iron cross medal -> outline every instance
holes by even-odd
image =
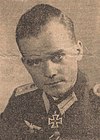
[[[54,115],[52,115],[52,118],[48,118],[48,125],[51,125],[51,128],[58,128],[60,123],[62,126],[62,118],[61,116],[60,118],[58,113],[57,115],[55,110]]]

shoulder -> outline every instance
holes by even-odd
[[[91,102],[92,109],[96,114],[100,114],[100,84],[96,84],[90,91],[89,98],[90,96],[89,100],[90,98],[90,104]]]
[[[11,114],[15,112],[19,112],[20,109],[26,108],[29,106],[26,104],[32,104],[30,103],[34,104],[38,99],[39,97],[40,99],[40,90],[36,87],[34,83],[28,83],[30,84],[21,85],[23,86],[18,86],[14,91],[8,102],[8,103],[3,113],[3,116],[8,114],[8,117],[11,112]]]
[[[99,84],[95,84],[94,86],[90,91],[90,96],[92,96],[92,97],[100,99],[100,84],[98,83]]]
[[[14,96],[17,97],[21,95],[25,95],[27,93],[33,92],[37,90],[38,89],[36,85],[33,83],[29,83],[24,85],[19,86],[16,88],[15,89],[13,93]]]
[[[14,103],[18,104],[18,103],[22,104],[23,103],[31,102],[31,100],[34,102],[36,102],[42,98],[42,96],[43,90],[39,89],[38,88],[34,83],[27,83],[29,84],[22,85],[17,87],[14,91],[9,101],[9,102],[13,104]]]
[[[96,84],[93,86],[93,87],[90,92],[90,102],[91,108],[90,109],[91,117],[92,125],[94,126],[92,126],[94,133],[95,134],[99,136],[100,124],[100,83]]]
[[[42,98],[42,96],[43,90],[39,89],[38,88],[34,83],[30,83],[23,85],[19,86],[16,88],[15,89],[9,101],[10,102],[12,102],[13,104],[13,102],[18,104],[19,102],[21,104],[27,102],[25,103],[30,102],[31,102],[31,100],[34,102],[36,102]]]

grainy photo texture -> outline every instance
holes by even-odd
[[[43,1],[35,0],[15,0],[9,1],[1,1],[1,19],[0,23],[1,37],[0,56],[1,60],[0,65],[0,78],[1,85],[0,98],[0,140],[100,140],[100,63],[99,32],[100,17],[99,6],[99,1],[85,0],[86,1],[78,0],[80,1],[75,0],[71,1],[67,0],[54,0]]]

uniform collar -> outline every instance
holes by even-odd
[[[67,110],[77,101],[77,98],[74,92],[71,93],[73,94],[71,94],[65,99],[57,105],[60,111],[61,115],[63,115],[66,111]],[[50,102],[45,92],[43,92],[42,96],[44,103],[47,114],[48,113],[50,108]]]

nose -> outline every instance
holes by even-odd
[[[49,60],[45,62],[44,71],[44,76],[50,78],[50,79],[54,78],[57,74],[57,68],[56,64],[55,64],[50,60]]]

